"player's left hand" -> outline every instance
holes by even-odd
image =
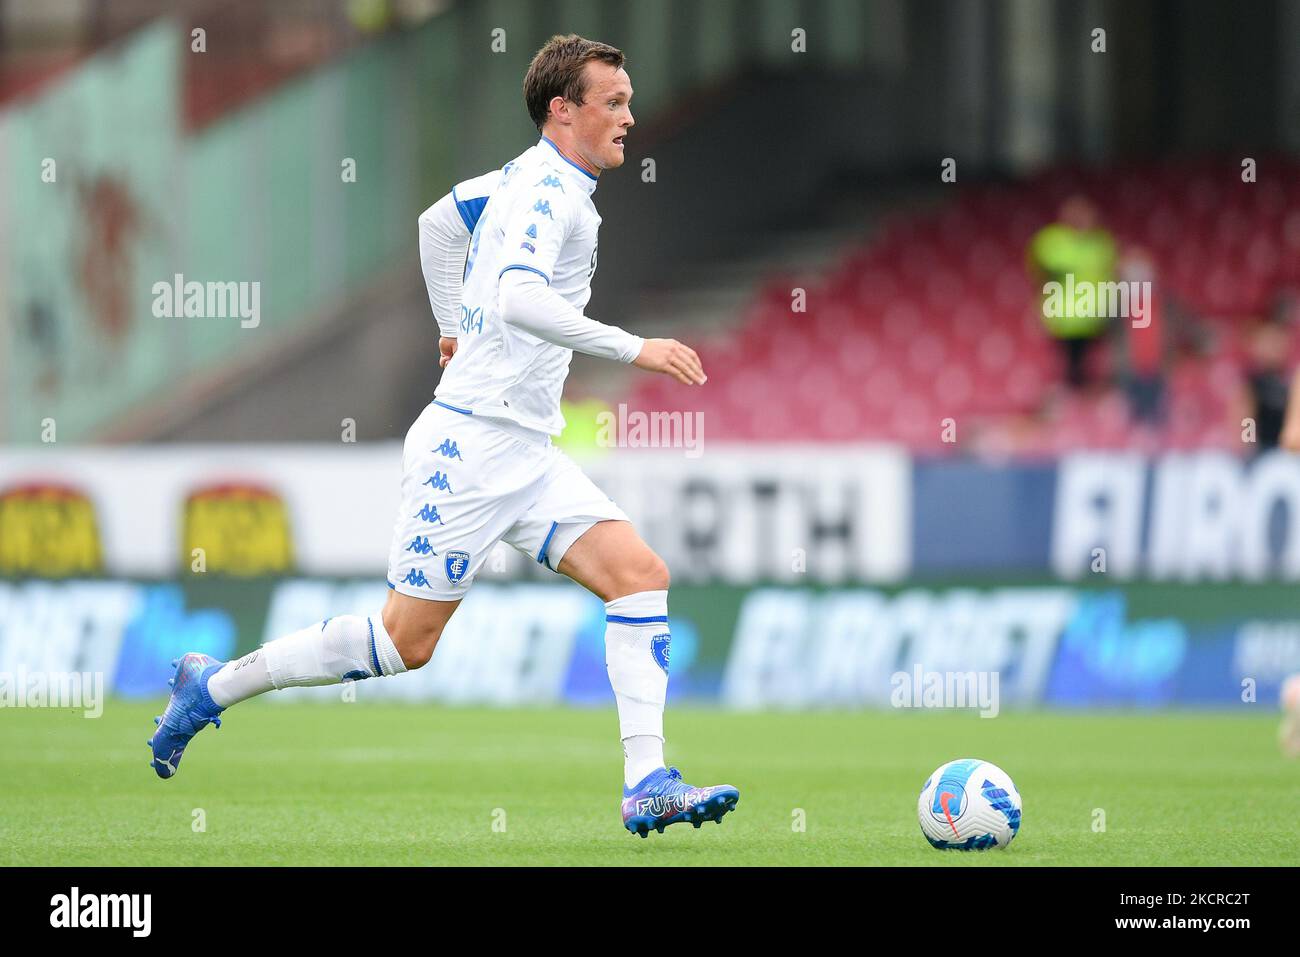
[[[707,381],[699,356],[693,349],[674,339],[664,338],[651,338],[645,340],[639,355],[632,363],[637,367],[648,371],[667,374],[688,385],[701,385]]]
[[[445,368],[451,360],[456,351],[458,343],[458,339],[453,337],[440,337],[439,341],[440,357],[439,368]]]

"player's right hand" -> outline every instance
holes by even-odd
[[[694,350],[674,339],[652,338],[645,340],[641,351],[633,363],[637,367],[649,371],[667,374],[688,385],[702,384],[708,380],[703,371],[701,360]]]
[[[439,341],[440,357],[439,364],[441,368],[445,368],[451,360],[457,350],[458,340],[454,337],[440,337]]]

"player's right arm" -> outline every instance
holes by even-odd
[[[473,232],[490,196],[500,182],[502,171],[492,171],[478,177],[459,183],[446,195],[422,213],[419,219],[419,244],[421,264],[431,307],[439,328],[440,367],[446,367],[456,350],[466,259]]]
[[[454,192],[450,192],[419,215],[419,247],[421,264],[430,304],[442,338],[455,338],[459,331],[459,310],[462,292],[463,272],[471,234],[457,206]]]

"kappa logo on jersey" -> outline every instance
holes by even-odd
[[[427,536],[416,536],[411,543],[405,549],[422,555],[433,554],[437,554],[431,545]]]
[[[408,575],[400,581],[405,584],[420,587],[431,587],[424,574],[421,569],[413,569],[408,572]]]
[[[662,670],[667,674],[669,670],[669,656],[671,637],[671,633],[662,633],[652,637],[651,649],[653,658]]]
[[[426,522],[436,522],[439,524],[445,524],[439,515],[437,507],[429,504],[426,502],[414,517],[419,518]]]
[[[464,460],[458,448],[457,442],[448,439],[444,439],[443,443],[432,451],[442,454],[447,457]]]
[[[453,584],[459,583],[464,577],[467,571],[470,557],[468,553],[462,550],[454,550],[447,553],[445,557],[445,568],[448,581]]]
[[[537,229],[536,224],[530,224],[528,228],[525,232],[526,236],[532,239],[537,239]]]
[[[557,177],[553,175],[547,175],[538,183],[535,186],[557,187],[561,189],[561,192],[564,192],[562,181]]]
[[[449,476],[445,475],[439,469],[421,485],[430,485],[434,491],[445,491],[451,494],[454,494],[448,483]]]
[[[544,200],[538,199],[533,207],[533,211],[540,213],[550,218],[554,219],[549,202]]]

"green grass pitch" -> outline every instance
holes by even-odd
[[[419,706],[248,703],[228,711],[223,729],[206,728],[189,748],[176,778],[162,782],[148,766],[146,742],[162,703],[109,702],[98,720],[68,710],[0,710],[0,865],[709,865],[1300,865],[1300,848],[1288,824],[1300,766],[1281,757],[1275,741],[1277,713],[1008,713],[986,720],[969,713],[732,713],[670,708],[668,757],[692,784],[731,783],[742,789],[739,807],[719,825],[677,825],[643,840],[623,831],[619,814],[621,756],[613,710],[487,710]],[[1024,825],[1009,850],[970,854],[935,851],[924,841],[915,818],[916,795],[929,772],[945,761],[967,755],[992,761],[1011,773],[1024,798]],[[1094,831],[1094,808],[1105,812],[1105,831]],[[200,808],[206,830],[193,829]],[[807,828],[796,830],[800,808]]]

